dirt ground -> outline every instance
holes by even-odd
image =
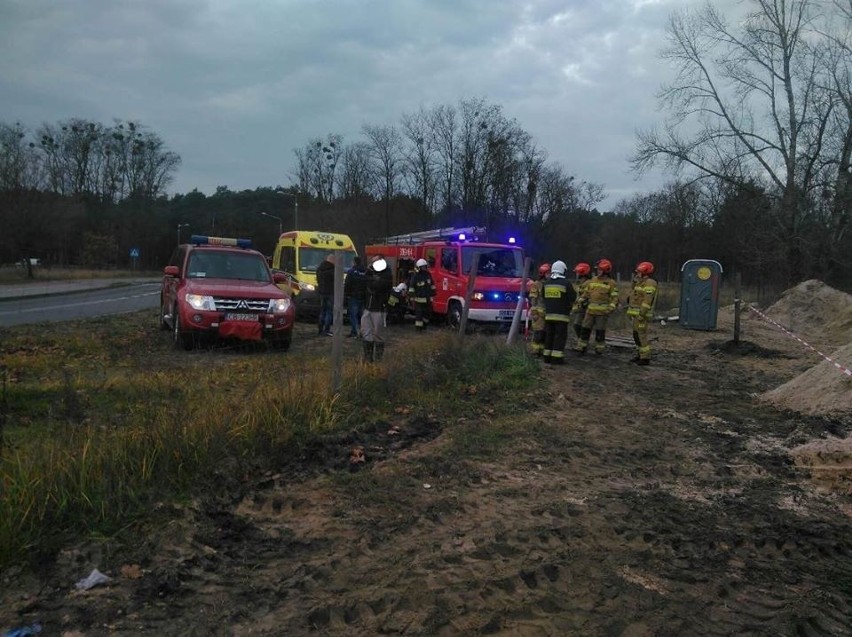
[[[114,555],[95,542],[66,551],[38,579],[7,573],[1,582],[0,628],[43,624],[43,635],[414,635],[595,636],[774,635],[852,635],[852,454],[843,443],[852,427],[851,414],[805,415],[778,407],[763,395],[810,370],[823,359],[771,324],[746,311],[739,346],[732,345],[733,313],[724,307],[716,332],[689,331],[672,323],[652,327],[654,362],[646,369],[629,364],[631,349],[613,346],[602,356],[568,357],[565,367],[541,367],[542,391],[523,412],[504,419],[512,439],[484,457],[455,458],[444,453],[450,429],[482,430],[490,421],[439,422],[401,413],[396,421],[357,438],[336,440],[315,455],[316,462],[265,477],[237,493],[222,493],[166,511],[144,545]],[[96,567],[113,578],[107,585],[77,592],[72,585]],[[357,474],[349,471],[348,454],[354,443],[364,446],[367,462]],[[305,343],[292,349],[329,347],[305,328]],[[388,355],[412,326],[394,326]],[[797,387],[804,403],[827,383]],[[829,390],[852,393],[849,383]]]

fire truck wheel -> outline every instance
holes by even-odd
[[[450,326],[455,329],[461,325],[462,311],[461,303],[457,301],[451,301],[448,307],[447,320]]]
[[[187,351],[193,348],[193,335],[184,331],[181,322],[179,312],[177,307],[173,307],[173,329],[172,333],[174,346],[178,349],[182,349]]]

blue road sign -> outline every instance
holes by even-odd
[[[140,254],[138,248],[135,248],[135,247],[130,249],[130,254],[128,255],[132,258],[138,258]]]

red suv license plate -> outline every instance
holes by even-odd
[[[258,319],[257,315],[248,313],[225,313],[225,320],[232,321],[257,321]]]

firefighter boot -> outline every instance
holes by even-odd
[[[375,361],[381,361],[383,357],[384,347],[384,343],[375,343]]]
[[[366,362],[373,362],[374,360],[373,342],[371,340],[370,342],[364,341],[362,344],[363,348],[364,360]]]
[[[578,355],[584,355],[588,346],[589,339],[591,334],[591,328],[581,328],[580,334],[578,340],[574,349]]]
[[[595,354],[600,356],[604,353],[605,347],[605,330],[595,330]]]
[[[633,339],[637,347],[637,348],[641,348],[641,344],[638,332],[634,330],[632,333]],[[630,362],[635,363],[639,363],[640,359],[638,352],[638,350],[630,360]]]

